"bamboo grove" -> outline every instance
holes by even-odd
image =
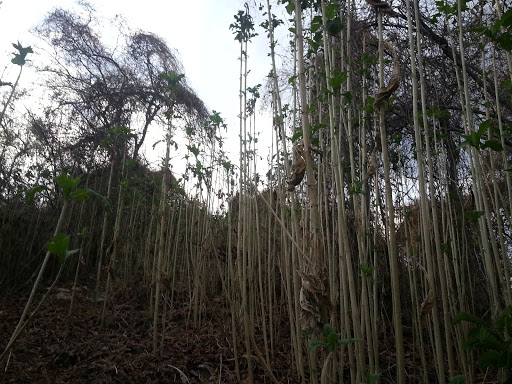
[[[512,10],[508,1],[360,1],[290,0],[274,4],[269,1],[246,4],[229,27],[240,47],[239,163],[230,161],[223,149],[225,125],[218,112],[209,113],[187,85],[173,56],[148,35],[133,36],[131,48],[145,53],[148,61],[136,62],[137,55],[103,63],[90,56],[94,74],[104,67],[113,71],[94,87],[74,89],[84,107],[80,118],[61,101],[61,118],[84,119],[76,137],[58,135],[57,118],[47,113],[45,120],[32,115],[28,136],[32,144],[22,153],[8,99],[0,120],[11,146],[0,158],[5,178],[2,187],[2,289],[29,281],[37,289],[40,274],[51,280],[62,273],[72,280],[86,273],[94,275],[98,319],[105,324],[121,286],[137,295],[148,309],[154,354],[163,353],[167,321],[181,315],[191,329],[202,327],[214,317],[225,316],[225,337],[229,340],[237,381],[255,383],[254,371],[263,371],[268,383],[288,382],[272,368],[278,359],[288,359],[290,379],[305,383],[462,383],[503,382],[510,378],[512,210],[511,159],[512,107]],[[146,134],[135,129],[155,122],[165,131],[164,171],[172,167],[170,155],[179,148],[186,152],[187,167],[181,178],[168,171],[150,172],[138,150]],[[258,33],[269,40],[269,74],[265,86],[250,86],[251,44]],[[56,260],[41,264],[41,247],[54,233],[79,234],[71,236],[72,247],[81,250],[62,265]],[[257,119],[258,101],[262,92],[272,115],[273,126],[262,127]],[[258,131],[272,140],[268,165],[258,158]],[[88,145],[87,165],[78,162],[72,152],[80,140]],[[10,341],[15,341],[31,317],[25,312]],[[86,97],[114,91],[98,105],[92,104]],[[29,179],[12,175],[25,169],[34,160]],[[116,69],[127,65],[141,75],[131,77]],[[62,71],[62,89],[55,85],[52,92],[70,92]],[[28,205],[25,196],[38,191],[36,202]],[[60,42],[65,47],[76,49],[78,42]],[[28,227],[20,239],[19,227]],[[72,303],[68,320],[72,330]],[[50,148],[61,148],[58,156]]]

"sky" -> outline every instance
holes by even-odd
[[[219,112],[228,124],[230,139],[238,139],[239,87],[239,61],[240,47],[229,27],[234,21],[234,15],[244,8],[244,0],[197,0],[193,1],[169,0],[120,1],[116,0],[88,0],[96,10],[98,15],[108,19],[118,15],[124,16],[130,29],[139,29],[154,33],[164,39],[170,47],[176,50],[183,65],[188,84],[193,88],[209,109]],[[14,49],[11,44],[18,41],[24,46],[33,46],[37,44],[37,39],[29,33],[30,29],[39,23],[49,11],[56,7],[71,9],[77,4],[74,0],[3,0],[0,6],[0,52],[3,56],[0,61],[0,79],[4,81],[13,81],[16,74],[9,64]],[[249,47],[249,67],[251,71],[248,80],[248,86],[253,86],[260,83],[264,86],[271,63],[268,55],[269,49],[264,32],[260,28],[258,36]],[[259,116],[257,125],[261,131],[260,140],[264,147],[269,145],[272,132],[270,112],[261,111]],[[267,148],[262,148],[260,153],[265,160]],[[37,61],[37,51],[30,58]]]

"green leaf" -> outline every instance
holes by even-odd
[[[342,73],[336,76],[329,79],[329,82],[333,89],[337,89],[338,88],[347,80],[348,76],[347,72],[342,72]]]
[[[18,53],[14,53],[14,58],[10,61],[14,64],[17,65],[22,66],[26,64],[26,57],[29,53],[33,53],[33,51],[31,47],[30,46],[26,47],[22,47],[19,41],[16,45],[15,43],[12,44],[15,49],[18,50]]]
[[[71,255],[79,252],[79,249],[74,249],[72,250],[67,250],[66,253],[66,259]]]
[[[464,345],[465,347],[470,348],[480,348],[492,350],[501,351],[504,349],[504,343],[500,334],[499,334],[492,329],[486,325],[482,325],[475,328],[469,332],[468,339]]]
[[[500,353],[496,351],[492,350],[491,351],[487,351],[481,354],[478,359],[478,364],[481,369],[485,370],[490,367],[496,366],[498,361],[500,361]]]
[[[319,42],[315,39],[307,38],[308,44],[309,42],[310,50],[315,53],[316,53],[320,47],[321,46],[321,42]],[[316,38],[316,35],[315,36]]]
[[[285,6],[286,10],[290,16],[293,12],[294,12],[295,8],[294,2],[292,1],[291,1]],[[292,32],[295,33],[295,31]]]
[[[322,129],[327,128],[327,125],[325,124],[315,124],[317,125],[312,125],[310,131],[312,133],[314,133]]]
[[[508,369],[512,368],[512,339],[509,338],[512,331],[512,306],[507,306],[494,324],[487,325],[484,321],[465,313],[460,313],[454,320],[454,324],[463,321],[468,321],[473,323],[477,326],[469,331],[467,339],[462,346],[466,349],[471,349],[476,350],[481,353],[478,358],[479,367],[484,370],[490,367],[503,368]]]
[[[91,233],[86,229],[88,228],[83,228],[77,235],[82,241],[85,240],[90,240],[91,238]]]
[[[168,91],[173,92],[175,92],[178,88],[178,86],[181,81],[186,76],[183,74],[179,74],[173,71],[169,72],[171,73],[162,73],[158,75],[159,78],[163,80],[167,83],[166,87]]]
[[[449,383],[450,384],[465,384],[465,379],[463,375],[459,375],[452,378],[451,379]]]
[[[363,276],[367,277],[371,277],[373,274],[375,270],[375,267],[372,267],[365,264],[361,264],[360,267],[361,271]]]
[[[362,109],[366,111],[370,114],[373,114],[374,112],[374,108],[373,106],[375,99],[374,97],[368,95],[367,100],[367,104],[365,105],[361,105]]]
[[[502,15],[501,19],[503,27],[511,27],[512,25],[512,9],[509,9]]]
[[[427,116],[429,116],[441,121],[447,120],[451,115],[450,111],[434,108],[432,108],[427,110]]]
[[[352,195],[357,194],[361,194],[365,195],[368,193],[364,191],[363,192],[364,182],[362,181],[355,181],[354,183],[349,186],[349,194]]]
[[[350,338],[352,339],[340,339],[338,343],[340,345],[348,345],[360,340],[361,339]]]
[[[194,145],[187,145],[187,149],[192,153],[193,153],[196,158],[198,157],[200,152],[199,148]]]
[[[349,105],[352,102],[353,98],[352,93],[347,91],[342,94],[343,98],[344,96],[343,101],[345,105]]]
[[[339,334],[335,333],[330,333],[325,337],[326,343],[327,341],[329,351],[335,351],[335,350],[337,346],[340,341],[340,337]]]
[[[48,187],[40,185],[38,185],[29,190],[26,194],[26,200],[28,204],[33,204],[35,200],[35,196],[36,194],[45,190],[48,190]]]
[[[482,138],[484,133],[491,127],[491,120],[486,120],[480,124],[477,133],[478,140]]]
[[[473,28],[473,30],[479,34],[487,37],[494,42],[503,49],[510,52],[512,49],[512,38],[510,33],[510,29],[512,25],[512,10],[509,10],[503,14],[502,17],[493,24],[486,28],[486,27]]]
[[[464,216],[466,217],[475,224],[477,223],[478,219],[484,216],[485,214],[486,213],[482,211],[478,211],[474,210],[475,211],[466,211],[464,212]]]
[[[322,26],[323,25],[322,16],[316,15],[318,16],[313,17],[312,22],[311,20],[311,25],[310,30],[311,28],[311,33],[316,33]]]
[[[299,140],[303,137],[303,131],[301,130],[297,130],[297,132],[291,137],[291,141],[294,143]]]
[[[78,189],[73,191],[70,196],[70,199],[80,199],[84,200],[90,198],[92,198],[100,201],[103,206],[104,210],[109,214],[112,210],[112,204],[110,200],[91,189],[86,188],[84,189]]]
[[[117,126],[108,130],[105,137],[101,140],[100,145],[102,148],[106,148],[110,146],[114,143],[121,142],[126,142],[133,138],[137,137],[130,128],[122,126]]]
[[[467,147],[469,146],[478,147],[478,141],[476,141],[472,135],[463,135],[465,134],[456,133],[456,134],[464,139],[458,146],[458,149],[462,149]]]
[[[335,18],[326,22],[326,28],[328,33],[334,36],[335,36],[339,35],[343,28],[343,23],[341,22],[341,18],[337,15]]]
[[[464,312],[461,312],[455,316],[452,321],[452,324],[456,325],[461,323],[463,321],[467,321],[477,325],[485,324],[484,323],[481,319]]]
[[[510,337],[512,337],[512,306],[507,306],[503,311],[496,322],[496,326],[499,331],[503,333],[506,333]]]
[[[512,37],[508,34],[503,34],[496,38],[496,41],[501,48],[508,52],[512,51]]]
[[[73,254],[78,252],[78,249],[72,250],[68,250],[70,236],[62,234],[58,234],[53,237],[50,243],[47,243],[46,246],[49,252],[58,256],[60,263],[64,264],[68,257]]]
[[[490,148],[492,150],[498,152],[503,151],[504,148],[503,147],[501,143],[495,140],[486,140],[481,146],[482,149]]]
[[[313,351],[314,350],[319,347],[327,347],[328,349],[329,345],[326,342],[322,341],[315,341],[311,342],[308,348],[308,353]]]
[[[67,200],[71,199],[71,196],[72,192],[80,182],[80,177],[74,178],[70,177],[67,173],[65,169],[64,168],[59,176],[54,178],[54,181],[62,188],[64,196],[64,199]]]
[[[435,2],[439,12],[446,15],[447,16],[454,14],[457,12],[457,7],[456,5],[452,6],[448,4],[441,0],[442,1],[437,1]]]
[[[326,18],[330,20],[331,20],[336,17],[341,8],[339,4],[335,2],[333,2],[326,5]]]
[[[53,237],[52,242],[45,244],[49,252],[58,256],[61,262],[65,261],[65,257],[66,253],[69,243],[69,239],[70,239],[69,235],[58,234]]]
[[[480,124],[477,131],[472,131],[469,135],[461,134],[457,134],[465,140],[459,144],[459,148],[463,148],[469,146],[473,147],[479,150],[490,148],[490,149],[498,152],[503,150],[501,143],[495,140],[488,140],[483,143],[481,141],[483,136],[491,127],[491,120],[486,120]]]
[[[334,330],[330,324],[325,324],[323,327],[323,331],[324,337],[326,337],[331,334],[334,333]]]
[[[76,199],[85,200],[89,198],[90,194],[90,190],[86,189],[77,189],[72,192],[70,196],[70,199]]]
[[[365,374],[365,384],[379,384],[380,382],[380,375],[378,374],[374,374],[367,372]]]

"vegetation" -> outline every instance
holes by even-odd
[[[224,150],[227,127],[219,112],[210,111],[187,84],[185,72],[167,44],[157,36],[118,25],[118,47],[109,47],[100,40],[101,22],[86,4],[79,14],[56,8],[35,30],[48,53],[47,62],[40,62],[41,103],[21,116],[15,106],[26,98],[18,84],[3,81],[0,168],[0,288],[6,297],[33,287],[12,335],[1,338],[3,371],[8,372],[17,347],[43,303],[52,300],[51,288],[73,282],[73,296],[82,278],[92,283],[93,318],[106,330],[123,298],[118,292],[138,292],[131,297],[144,309],[147,349],[155,359],[168,357],[170,334],[176,321],[194,334],[215,324],[223,342],[215,368],[209,369],[209,378],[220,382],[375,383],[486,383],[511,381],[512,136],[512,11],[510,1],[399,1],[267,0],[238,11],[229,27],[240,50],[239,158],[231,160]],[[269,71],[266,84],[249,85],[251,43],[259,34],[269,39]],[[158,130],[165,148],[160,169],[153,169],[144,155],[149,130]],[[257,131],[263,129],[272,142],[268,165],[259,160]],[[262,95],[272,113],[273,127],[258,127],[257,104]],[[72,340],[74,315],[79,307],[72,295],[66,320],[66,341]],[[23,68],[32,49],[17,43],[12,64]],[[183,383],[191,380],[191,373],[176,360],[170,366]],[[173,160],[178,152],[185,161],[184,172],[178,175]],[[43,283],[51,287],[34,308],[33,303]]]

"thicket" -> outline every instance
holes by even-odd
[[[231,319],[230,331],[238,379],[242,358],[251,383],[255,363],[263,368],[272,382],[278,382],[271,367],[280,354],[291,355],[293,372],[304,382],[472,383],[510,379],[511,229],[512,39],[512,11],[508,1],[365,1],[292,0],[273,4],[269,1],[238,11],[230,28],[240,46],[240,156],[237,166],[223,153],[224,122],[217,112],[210,113],[187,84],[175,56],[162,40],[151,34],[120,29],[124,44],[116,50],[102,45],[88,8],[85,17],[59,9],[48,15],[36,32],[48,46],[52,62],[40,69],[47,103],[23,117],[16,115],[16,85],[5,94],[2,116],[1,192],[0,285],[5,292],[33,283],[41,269],[49,282],[60,272],[66,279],[94,275],[97,294],[107,298],[115,285],[137,288],[153,322],[153,354],[162,351],[166,323],[184,297],[190,302],[188,326],[198,328],[209,314],[208,299],[219,296]],[[248,85],[251,43],[258,32],[268,37],[270,65],[267,85]],[[273,115],[273,127],[265,127],[265,135],[273,137],[270,164],[258,163],[256,104],[263,87]],[[149,128],[160,127],[166,146],[161,172],[150,170],[140,152]],[[170,153],[179,149],[186,151],[186,172],[178,176],[170,172]],[[48,267],[40,268],[44,252],[65,255],[49,259]],[[104,323],[112,300],[103,300],[100,317]],[[17,58],[32,51],[17,45]]]

